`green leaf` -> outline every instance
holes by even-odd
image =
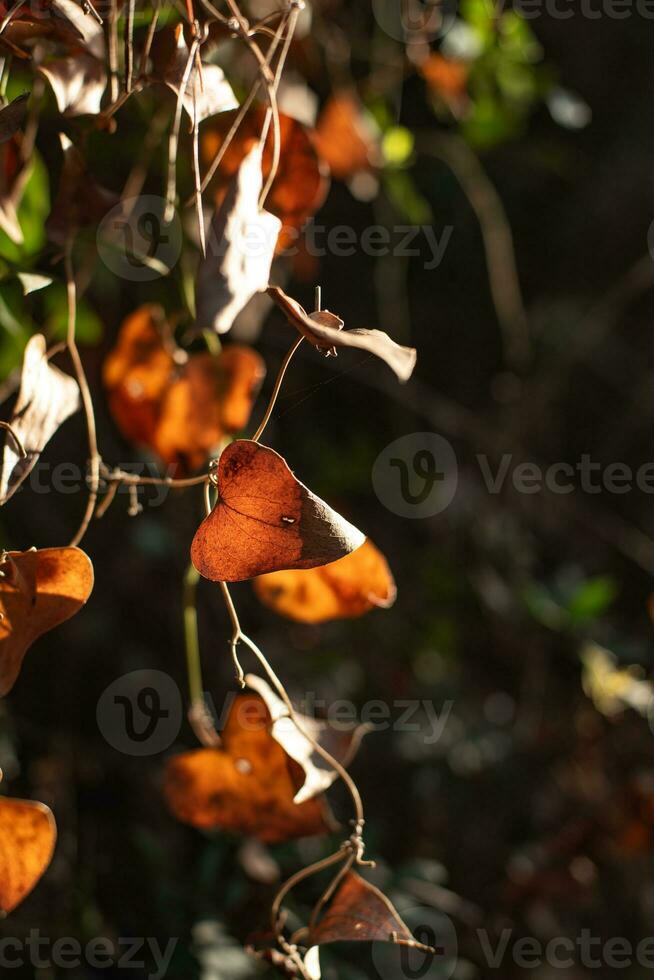
[[[567,604],[567,612],[573,622],[578,623],[587,622],[600,616],[612,603],[619,591],[616,583],[610,576],[600,576],[588,580],[582,584]]]

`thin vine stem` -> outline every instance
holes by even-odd
[[[287,370],[293,357],[303,341],[304,337],[300,336],[288,351],[282,363],[267,407],[263,418],[256,431],[252,437],[252,441],[258,442],[267,426],[269,422],[276,403]]]
[[[20,457],[24,459],[28,455],[25,449],[23,443],[14,429],[11,424],[5,421],[0,421],[0,428],[8,432],[19,452]]]
[[[256,657],[270,679],[287,709],[290,717],[300,732],[309,742],[317,753],[321,756],[343,781],[351,796],[355,812],[355,826],[361,829],[365,822],[362,798],[353,779],[341,763],[330,754],[304,727],[296,711],[284,686],[260,648],[241,630],[239,638],[251,651]]]
[[[284,938],[280,928],[280,913],[285,897],[301,883],[311,877],[318,874],[341,861],[349,861],[351,856],[341,847],[339,850],[328,857],[304,868],[297,872],[282,884],[274,898],[271,909],[271,924],[278,943],[289,953],[292,949]]]
[[[73,364],[79,387],[86,420],[88,443],[90,472],[89,477],[89,492],[86,509],[79,527],[69,546],[77,546],[83,538],[90,524],[98,498],[99,490],[101,458],[98,449],[95,417],[92,399],[83,365],[76,342],[76,287],[73,273],[72,254],[72,241],[68,241],[65,253],[65,266],[67,285],[68,322],[67,327],[67,347]]]
[[[260,72],[245,100],[239,109],[229,129],[201,183],[201,191],[204,192],[215,174],[225,154],[236,134],[262,85],[268,86],[266,80]],[[285,17],[282,17],[279,27],[266,52],[266,61],[269,67],[276,51],[282,39]]]
[[[183,607],[184,629],[189,695],[191,704],[203,699],[203,686],[198,627],[197,604],[197,588],[200,576],[193,564],[189,564],[184,575],[183,584]]]
[[[261,138],[262,145],[265,145],[269,126],[272,117],[273,131],[273,156],[269,173],[259,199],[259,205],[262,209],[276,177],[279,166],[281,151],[281,137],[279,115],[276,95],[295,30],[301,7],[294,2],[288,17],[284,22],[286,33],[276,69],[274,81],[269,91],[270,106],[267,111]]]

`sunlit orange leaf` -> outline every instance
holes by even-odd
[[[0,565],[0,696],[6,695],[14,685],[27,650],[42,635],[73,616],[85,604],[91,593],[94,581],[93,565],[85,553],[76,547],[65,547],[5,553]]]
[[[446,58],[439,53],[434,52],[420,65],[420,70],[430,89],[458,114],[468,102],[467,87],[470,69],[467,62]]]
[[[260,695],[265,704],[271,719],[270,733],[290,757],[301,766],[304,772],[304,781],[297,791],[294,802],[299,804],[324,792],[330,787],[337,777],[335,770],[327,764],[312,744],[310,739],[317,743],[346,768],[356,753],[362,737],[367,731],[367,726],[359,726],[350,730],[295,712],[295,719],[291,718],[288,708],[263,679],[255,675],[247,675],[245,681],[248,687]]]
[[[270,733],[271,718],[262,699],[255,695],[240,695],[234,700],[223,732],[221,748],[205,748],[175,756],[167,764],[164,791],[170,809],[179,820],[202,829],[220,829],[251,835],[269,843],[325,833],[334,828],[332,819],[324,799],[311,799],[297,805],[293,800],[303,780],[302,768],[291,759]]]
[[[87,168],[83,158],[79,151],[64,134],[59,134],[64,156],[62,169],[56,198],[46,224],[46,230],[51,241],[63,246],[82,228],[87,225],[96,225],[115,204],[117,200],[116,195],[97,184]]]
[[[206,255],[200,264],[196,280],[196,317],[199,328],[212,329],[221,334],[229,330],[238,314],[255,294],[266,289],[280,227],[280,219],[259,207],[259,197],[262,187],[261,150],[257,143],[245,156],[213,218],[207,238]]]
[[[315,149],[310,133],[303,124],[280,112],[280,164],[265,207],[281,220],[282,227],[277,246],[278,251],[296,241],[298,231],[323,203],[328,187],[326,171]],[[253,145],[259,142],[265,116],[264,107],[249,112],[224,155],[212,184],[220,202],[225,192],[225,185],[237,171],[242,161]],[[234,120],[235,113],[224,113],[207,124],[201,138],[201,158],[208,169]],[[264,180],[270,172],[273,154],[273,136],[269,129],[263,155]]]
[[[26,115],[29,93],[25,93],[16,98],[4,108],[0,109],[0,143],[4,143],[12,137],[20,128]]]
[[[191,555],[194,565],[203,576],[214,581],[240,581],[271,571],[287,568],[310,568],[336,560],[363,544],[364,536],[297,480],[283,458],[271,449],[251,441],[239,440],[227,447],[221,455],[218,470],[219,502],[197,531],[192,544]]]
[[[378,131],[354,92],[343,90],[333,95],[328,101],[322,111],[316,127],[315,141],[319,154],[327,163],[333,176],[339,179],[346,179],[361,171],[380,165],[381,159]]]
[[[416,353],[415,349],[398,345],[386,333],[376,330],[359,329],[343,330],[343,320],[326,310],[308,314],[301,305],[276,286],[270,286],[267,292],[284,312],[289,322],[311,343],[319,350],[326,354],[336,354],[336,347],[350,347],[366,351],[384,360],[395,373],[400,381],[406,381],[412,374],[416,361]]]
[[[53,854],[56,841],[56,825],[51,810],[44,804],[0,797],[0,912],[6,914],[12,911],[32,890],[49,865]]]
[[[116,346],[104,362],[103,379],[108,392],[111,412],[124,437],[136,445],[149,448],[180,474],[188,473],[200,466],[225,435],[242,430],[247,424],[253,404],[265,373],[264,363],[256,352],[246,346],[234,345],[226,347],[217,355],[201,353],[186,358],[185,353],[175,348],[161,308],[148,304],[130,315],[122,325]]]
[[[299,622],[315,624],[337,619],[358,617],[376,607],[388,608],[394,602],[396,595],[395,583],[385,558],[370,540],[366,540],[360,548],[331,564],[308,570],[288,570],[269,573],[254,580],[253,585],[259,599],[279,614]]]
[[[38,334],[29,339],[25,349],[19,393],[10,422],[12,431],[6,433],[0,478],[0,504],[5,504],[33,468],[42,450],[61,424],[80,408],[80,396],[78,384],[74,379],[53,366],[47,358],[45,337]],[[18,445],[15,436],[21,441]]]
[[[309,929],[308,942],[312,947],[335,942],[368,941],[387,941],[432,952],[431,948],[417,942],[389,900],[381,891],[351,870],[343,878],[332,898],[317,922]]]

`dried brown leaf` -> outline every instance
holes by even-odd
[[[379,139],[380,134],[371,117],[367,114],[356,93],[349,90],[337,91],[328,101],[321,112],[316,128],[315,141],[318,151],[329,167],[333,177],[344,180],[362,171],[372,169],[382,163]]]
[[[343,878],[333,896],[317,922],[309,929],[308,942],[312,947],[336,942],[367,941],[386,941],[427,951],[434,952],[431,948],[417,942],[388,898],[378,889],[353,871],[349,871]]]
[[[56,841],[56,825],[52,813],[48,807],[41,803],[5,798],[0,798],[0,913],[8,914],[29,894],[50,864]]]
[[[221,455],[218,470],[219,502],[197,531],[192,544],[191,555],[194,565],[203,576],[214,581],[240,581],[271,571],[287,568],[309,568],[330,563],[363,544],[364,536],[297,480],[283,458],[271,449],[248,440],[239,440],[227,447]]]
[[[257,143],[245,157],[212,221],[207,240],[207,253],[199,268],[196,283],[196,317],[200,329],[211,329],[223,334],[230,329],[235,318],[255,294],[266,289],[280,227],[279,219],[259,207],[258,200],[262,188],[261,149]]]
[[[12,138],[22,125],[26,115],[27,109],[27,102],[29,98],[29,93],[24,93],[16,98],[6,106],[0,110],[0,143],[4,143]]]
[[[192,122],[195,117],[198,123],[216,114],[236,109],[239,103],[221,68],[213,64],[202,64],[201,73],[195,63],[191,70],[182,100],[182,105]],[[164,70],[163,81],[178,97],[190,52],[180,24],[176,34],[176,43],[172,59]]]
[[[62,423],[79,409],[81,403],[78,384],[74,379],[50,364],[46,352],[46,343],[43,335],[38,334],[29,339],[25,349],[21,378],[21,385],[10,423],[12,431],[6,434],[0,478],[0,504],[6,503],[32,469],[44,447]],[[14,437],[14,433],[19,439],[25,454],[21,450]]]
[[[105,215],[117,203],[117,196],[99,185],[88,170],[82,156],[79,151],[64,134],[59,134],[64,156],[63,165],[56,198],[46,224],[46,230],[50,240],[62,246],[72,239],[81,228],[87,225],[97,225]]]
[[[299,230],[324,202],[329,186],[327,170],[317,152],[310,131],[299,122],[284,113],[280,113],[280,156],[279,165],[266,202],[267,209],[281,220],[282,228],[277,243],[277,252],[297,242]],[[217,204],[224,198],[226,184],[238,170],[244,158],[254,145],[258,145],[263,127],[266,109],[261,107],[249,111],[223,156],[216,174],[210,186],[215,189]],[[235,113],[225,113],[208,122],[201,137],[202,158],[207,165],[211,164],[234,120]],[[263,153],[262,164],[264,179],[269,175],[273,158],[273,134],[270,126]]]
[[[289,756],[302,767],[306,778],[299,788],[293,801],[298,804],[325,792],[336,780],[337,774],[323,759],[312,744],[307,734],[341,764],[347,767],[357,750],[362,736],[367,730],[366,726],[359,726],[348,731],[324,721],[296,713],[300,728],[290,715],[287,706],[275,693],[266,681],[254,674],[245,677],[246,685],[260,696],[265,704],[271,719],[270,733]]]
[[[253,587],[259,599],[276,612],[297,622],[315,624],[337,619],[358,617],[375,608],[389,608],[396,599],[396,589],[392,574],[383,555],[369,539],[359,548],[331,564],[308,570],[287,570],[269,573],[254,580]]]
[[[167,763],[164,790],[169,808],[178,819],[201,829],[220,829],[251,835],[267,843],[326,833],[333,829],[333,820],[324,799],[312,799],[298,805],[293,800],[302,781],[303,771],[286,753],[270,733],[271,719],[263,700],[255,695],[241,695],[234,700],[222,736],[223,748],[205,748],[175,756]]]
[[[6,695],[14,685],[27,650],[42,635],[74,615],[86,602],[92,590],[94,580],[93,567],[87,555],[78,548],[66,547],[6,553],[0,565],[0,696]]]
[[[240,345],[228,345],[217,355],[199,353],[178,364],[172,352],[173,346],[164,342],[163,331],[172,332],[159,307],[147,304],[131,314],[122,325],[116,345],[105,360],[102,378],[108,391],[111,412],[124,437],[135,444],[149,448],[180,475],[185,475],[200,466],[226,435],[240,431],[246,426],[265,372],[264,362],[253,349]]]
[[[93,115],[100,113],[102,100],[106,88],[108,77],[103,63],[91,55],[78,52],[75,56],[53,59],[42,65],[39,70],[52,87],[60,113],[70,116]]]
[[[354,348],[366,351],[380,358],[393,370],[400,381],[406,381],[411,375],[415,366],[417,356],[415,349],[398,345],[386,333],[376,330],[358,329],[342,330],[343,321],[327,310],[308,314],[300,304],[285,293],[280,287],[270,286],[267,291],[284,313],[291,324],[311,343],[325,354],[335,353],[335,348],[342,347]]]

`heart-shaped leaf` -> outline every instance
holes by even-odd
[[[416,941],[390,901],[380,890],[353,871],[349,871],[343,877],[337,889],[319,919],[309,930],[308,943],[311,947],[337,942],[368,941],[382,941],[391,942],[433,953],[435,950]]]
[[[269,573],[254,580],[253,587],[260,600],[279,614],[298,622],[315,624],[337,619],[358,617],[376,607],[389,608],[396,599],[396,589],[392,574],[382,553],[367,539],[361,547],[331,564],[308,570],[287,570]]]
[[[43,634],[73,616],[86,602],[93,588],[94,577],[92,563],[84,552],[75,547],[66,547],[6,553],[0,565],[0,696],[6,695],[14,685],[27,650]]]
[[[253,349],[240,345],[227,346],[217,355],[201,353],[189,357],[172,343],[172,332],[159,307],[148,305],[141,308],[126,319],[121,328],[116,345],[104,362],[103,379],[108,392],[111,412],[122,434],[133,444],[149,448],[179,475],[185,475],[203,464],[225,435],[240,431],[247,425],[252,407],[265,373],[265,363]]]
[[[56,841],[56,825],[51,810],[44,804],[0,797],[0,912],[7,915],[29,894],[50,864]]]
[[[50,364],[47,355],[45,338],[37,333],[26,344],[22,369],[20,390],[10,422],[12,431],[6,434],[0,478],[0,504],[6,503],[35,465],[40,453],[62,423],[80,408],[79,386],[75,380]],[[20,440],[20,446],[16,441],[15,435]]]
[[[307,735],[316,742],[346,768],[358,749],[361,738],[367,730],[366,726],[354,727],[348,731],[327,722],[296,713],[300,728],[289,714],[288,708],[263,679],[255,675],[247,675],[245,679],[246,685],[260,695],[265,704],[271,719],[270,733],[290,757],[302,767],[305,775],[304,782],[295,795],[294,802],[299,804],[326,791],[337,778],[337,774],[319,754]]]
[[[342,330],[343,320],[328,311],[324,311],[308,314],[301,305],[276,286],[270,286],[267,292],[284,312],[288,320],[307,340],[324,353],[333,355],[338,347],[349,347],[366,351],[384,360],[395,373],[400,381],[406,381],[412,374],[416,361],[416,353],[415,349],[398,345],[383,331],[362,329]]]
[[[221,748],[205,748],[175,756],[167,764],[164,791],[170,809],[179,820],[202,829],[221,829],[250,835],[269,843],[330,832],[334,828],[332,817],[324,799],[310,799],[298,805],[294,798],[303,781],[303,772],[300,766],[290,758],[270,733],[271,719],[263,700],[255,695],[240,695],[234,700],[223,731]]]
[[[265,290],[268,284],[271,265],[280,228],[280,219],[259,207],[259,196],[262,189],[261,148],[257,143],[245,157],[233,179],[222,203],[215,212],[207,238],[206,255],[200,265],[196,281],[196,317],[199,328],[225,333],[230,329],[235,318],[256,292]]]
[[[203,577],[216,581],[241,581],[271,571],[288,568],[310,568],[337,560],[360,546],[365,537],[297,480],[283,458],[271,449],[251,441],[239,440],[227,447],[221,455],[218,470],[218,503],[196,532],[191,549],[192,562]]]

